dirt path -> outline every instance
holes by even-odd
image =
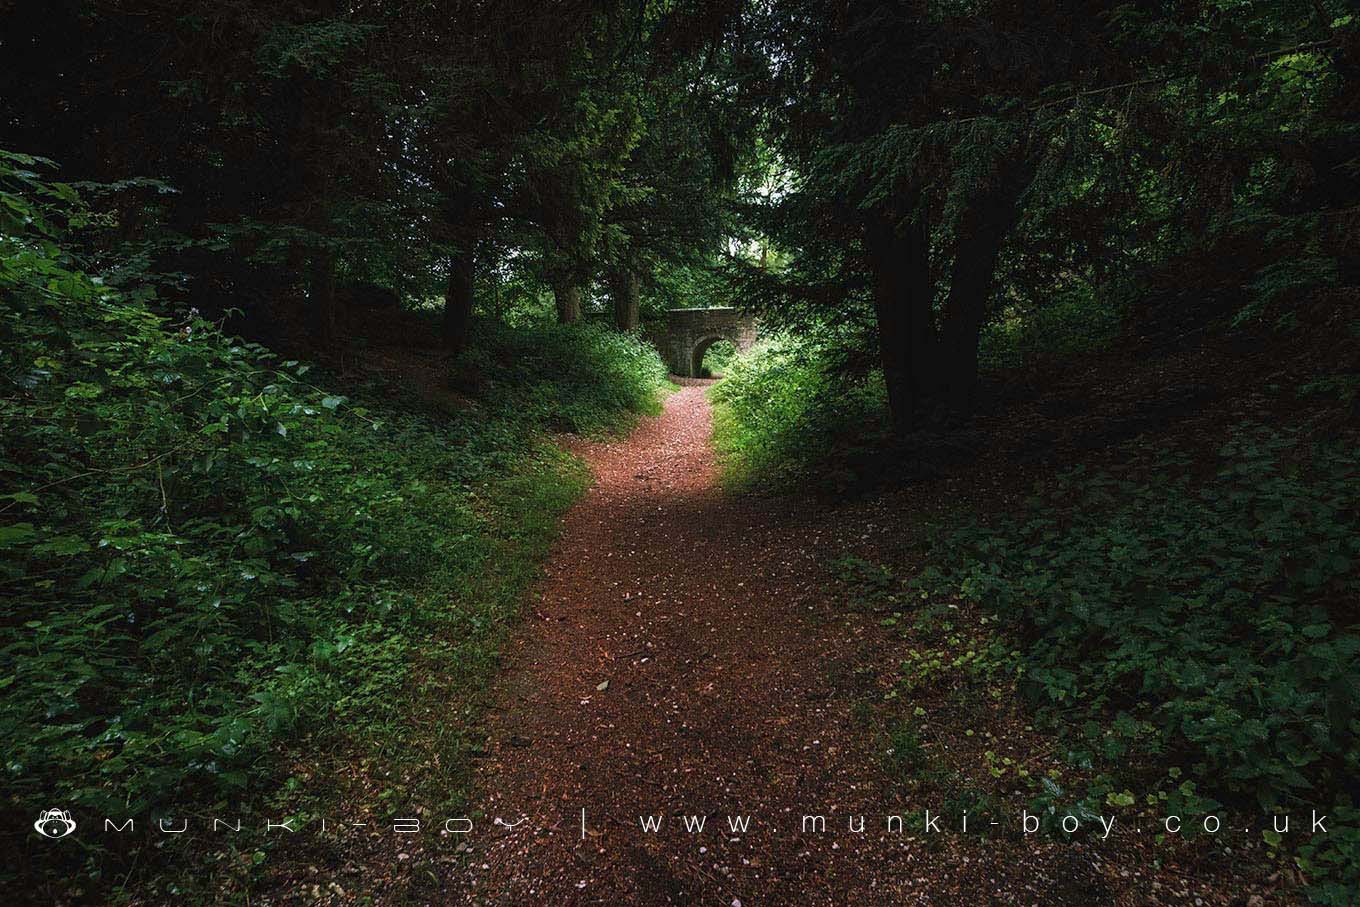
[[[897,677],[902,656],[873,616],[848,610],[826,566],[845,550],[880,551],[901,533],[910,502],[871,502],[828,508],[795,498],[773,500],[722,494],[710,442],[711,412],[702,387],[687,386],[670,397],[661,416],[644,420],[628,439],[580,447],[598,481],[569,514],[542,583],[509,651],[490,719],[490,755],[479,763],[475,804],[487,812],[456,877],[443,880],[446,894],[479,905],[836,905],[1042,904],[1046,907],[1153,903],[1258,904],[1208,850],[1188,850],[1156,869],[1146,850],[1150,836],[1123,826],[1112,838],[1061,842],[1008,829],[982,839],[952,827],[924,834],[919,810],[948,804],[906,801],[883,773],[883,741],[855,710],[881,701]],[[1006,735],[993,712],[981,710],[962,721]],[[944,736],[934,743],[927,769],[960,741]],[[639,817],[658,817],[658,830],[645,832]],[[891,815],[905,816],[905,828],[889,825]]]
[[[490,723],[491,755],[479,765],[477,791],[494,831],[478,836],[458,887],[467,902],[490,905],[681,904],[755,905],[952,904],[967,892],[984,904],[999,895],[1045,897],[1046,904],[1099,904],[1101,888],[1078,848],[1066,847],[1044,859],[1056,873],[1042,876],[994,847],[923,846],[915,830],[887,832],[886,817],[912,807],[889,802],[874,734],[851,716],[855,702],[879,697],[896,664],[875,664],[877,626],[835,600],[825,566],[845,549],[871,544],[875,515],[825,510],[796,498],[773,500],[723,494],[710,441],[711,411],[701,386],[687,386],[670,397],[661,416],[644,420],[627,440],[581,447],[597,482],[568,515],[542,584],[508,654]],[[805,827],[804,816],[825,816],[826,832]],[[662,817],[659,830],[644,832],[639,816]],[[703,817],[704,831],[687,831],[684,817]],[[741,815],[751,817],[746,832],[730,830]],[[861,816],[863,834],[847,824]]]
[[[822,557],[816,553],[824,532],[808,509],[721,494],[710,440],[711,412],[702,387],[686,387],[668,398],[662,416],[645,420],[627,440],[585,448],[598,481],[568,516],[533,608],[510,650],[491,723],[492,755],[480,767],[478,788],[490,818],[527,821],[478,846],[466,882],[471,898],[493,904],[833,903],[860,872],[831,847],[842,835],[826,835],[825,852],[796,834],[803,813],[845,812],[872,788],[873,763],[846,755],[849,700],[836,694],[851,684],[854,665],[835,656],[857,650],[845,626],[821,620]],[[721,834],[728,814],[753,816],[747,834]],[[681,823],[683,815],[708,816],[704,833],[687,833]],[[660,832],[643,833],[638,815],[664,816]],[[581,836],[581,808],[586,808],[586,839]]]

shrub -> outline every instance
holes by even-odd
[[[1309,897],[1326,905],[1352,904],[1357,889],[1354,779],[1360,776],[1360,630],[1355,609],[1360,593],[1360,462],[1353,438],[1338,444],[1303,444],[1288,431],[1245,425],[1218,452],[1218,470],[1204,481],[1192,478],[1189,458],[1175,451],[1154,452],[1150,475],[1140,477],[1074,469],[1041,486],[1019,514],[985,526],[963,516],[933,539],[930,565],[911,582],[920,595],[952,595],[977,603],[1013,636],[1022,688],[1052,723],[1081,730],[1069,756],[1081,765],[1101,764],[1118,775],[1152,775],[1161,797],[1179,809],[1214,809],[1217,796],[1240,804],[1254,800],[1264,809],[1319,806],[1339,828],[1300,847],[1294,857],[1310,881]]]
[[[456,381],[478,389],[478,397],[494,410],[517,413],[523,419],[565,431],[591,433],[624,428],[637,412],[659,412],[658,395],[667,373],[655,349],[635,335],[621,333],[603,325],[538,323],[513,328],[497,322],[480,322],[469,349],[459,360]]]
[[[703,378],[719,378],[724,377],[738,355],[738,351],[733,343],[727,340],[720,340],[712,344],[704,354],[703,360],[699,376]]]
[[[343,725],[350,740],[400,718],[410,664],[433,651],[465,653],[469,662],[448,669],[477,676],[551,537],[559,514],[584,485],[580,471],[539,437],[545,425],[599,431],[654,405],[662,371],[659,359],[635,340],[594,331],[484,329],[487,393],[474,409],[444,419],[376,397],[371,405],[324,388],[310,367],[226,336],[194,314],[158,315],[142,295],[115,292],[85,270],[70,248],[66,231],[84,217],[74,192],[38,178],[31,158],[0,154],[0,456],[0,595],[5,600],[0,628],[0,743],[9,804],[61,806],[110,815],[138,814],[171,805],[178,810],[272,788],[279,756],[298,735]]]
[[[1082,353],[1100,349],[1109,345],[1117,335],[1124,315],[1124,308],[1110,300],[1095,297],[1084,285],[1079,285],[1054,298],[1046,305],[1030,311],[1021,312],[1009,309],[984,327],[979,344],[979,363],[984,370],[1017,369],[1047,362],[1062,361]]]
[[[1020,515],[985,527],[967,521],[937,538],[933,567],[917,580],[920,589],[955,593],[1000,616],[1024,642],[1027,690],[1042,706],[1062,711],[1068,720],[1110,715],[1114,721],[1094,757],[1120,761],[1134,751],[1192,769],[1203,787],[1270,806],[1339,796],[1345,781],[1360,774],[1355,705],[1360,697],[1360,640],[1353,605],[1360,597],[1360,461],[1351,445],[1301,447],[1288,432],[1245,426],[1219,452],[1219,471],[1207,482],[1191,479],[1185,456],[1163,451],[1144,480],[1076,469],[1043,486]]]
[[[854,465],[887,443],[886,406],[881,384],[873,375],[858,380],[847,377],[834,364],[828,352],[815,342],[782,337],[763,342],[733,361],[724,380],[709,391],[715,404],[715,442],[726,464],[728,480],[735,484],[773,488],[794,484],[812,475],[828,488],[842,488],[859,480]]]

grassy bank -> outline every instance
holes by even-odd
[[[44,884],[41,900],[79,891],[96,900],[113,887],[153,899],[240,867],[234,858],[204,875],[189,842],[143,855],[137,843],[115,851],[95,837],[78,847],[52,847],[23,833],[40,810],[59,805],[79,819],[203,815],[226,806],[250,828],[261,810],[314,810],[364,758],[420,766],[423,755],[440,769],[416,771],[447,799],[460,796],[477,703],[504,632],[556,532],[558,518],[588,482],[581,465],[549,443],[548,431],[595,433],[624,428],[637,413],[654,409],[664,372],[655,354],[631,338],[591,329],[481,327],[472,353],[454,366],[467,405],[439,412],[395,387],[357,386],[229,336],[195,315],[160,312],[146,286],[108,287],[73,254],[66,235],[84,216],[70,190],[44,183],[11,160],[0,173],[8,213],[0,237],[0,369],[7,380],[0,398],[0,588],[5,610],[0,627],[0,732],[4,753],[8,885]],[[249,835],[233,842],[253,874],[269,855]],[[424,721],[414,709],[435,689],[442,695],[439,722]]]

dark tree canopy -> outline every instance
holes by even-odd
[[[786,834],[768,863],[698,850],[673,860],[607,829],[564,848],[562,822],[489,858],[435,834],[379,872],[370,833],[354,854],[318,837],[290,857],[262,819],[441,805],[467,811],[474,760],[508,772],[534,765],[533,807],[555,808],[596,783],[660,798],[780,789],[780,820],[809,789],[927,803],[926,792],[978,813],[1004,800],[1080,849],[1034,848],[1008,880],[988,862],[1030,833],[985,839],[953,876],[981,902],[1140,903],[1360,903],[1360,129],[1360,12],[1342,0],[0,0],[0,776],[0,886],[36,903],[450,903],[457,871],[477,903],[730,903],[752,878],[759,903],[915,902],[923,896],[912,847],[822,869]],[[1287,840],[1258,823],[1202,860],[1178,837],[1167,862],[1128,832],[1100,854],[1058,822],[1109,808],[1152,827],[1152,809],[1201,814],[1246,809],[1329,809],[1350,828],[1325,841]],[[561,668],[533,697],[511,693],[549,732],[483,740],[488,692],[516,613],[532,611],[552,650],[514,682]],[[227,804],[267,832],[192,842],[123,838],[53,841],[76,814],[209,815]],[[362,878],[360,894],[311,884],[327,860]],[[548,851],[559,861],[543,880],[515,867]],[[609,873],[628,896],[609,897],[578,874]],[[1190,869],[1250,886],[1182,886]],[[832,896],[799,887],[811,877],[849,886]],[[828,742],[786,743],[829,722]],[[717,729],[722,746],[694,747],[695,731]],[[945,865],[954,845],[920,852]]]

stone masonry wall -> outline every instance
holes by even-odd
[[[729,340],[740,352],[748,349],[757,341],[758,329],[754,318],[732,307],[712,308],[671,309],[667,311],[666,330],[657,340],[657,344],[672,374],[683,377],[696,377],[695,354],[717,339]]]

